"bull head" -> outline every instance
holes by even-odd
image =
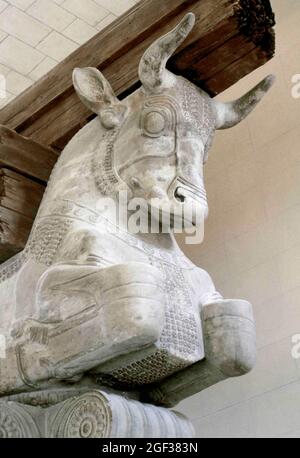
[[[182,208],[191,204],[206,214],[208,209],[203,177],[203,166],[216,129],[225,129],[234,126],[243,120],[256,106],[273,84],[274,76],[270,75],[244,96],[234,102],[224,103],[213,100],[203,91],[182,77],[174,75],[166,69],[166,63],[192,30],[195,20],[195,15],[189,12],[172,31],[155,41],[147,50],[140,61],[139,72],[142,88],[120,103],[108,82],[98,70],[93,68],[75,69],[73,75],[74,86],[81,100],[93,111],[99,115],[104,130],[118,132],[114,137],[112,167],[118,181],[126,184],[132,196],[144,198],[151,207],[153,200],[160,200],[164,209],[168,208],[173,218],[183,218]],[[193,213],[187,224],[195,224],[195,218]]]

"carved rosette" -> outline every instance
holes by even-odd
[[[102,391],[92,390],[79,396],[71,397],[64,401],[44,408],[25,405],[12,401],[0,401],[0,438],[33,438],[37,437],[54,438],[176,438],[190,438],[195,436],[193,426],[189,420],[181,414],[171,410],[129,399],[127,397]],[[35,394],[31,392],[31,403]],[[37,392],[37,402],[41,393]]]
[[[11,413],[11,412],[4,408],[0,413],[0,438],[5,438],[22,437],[22,430],[21,426],[16,418]]]
[[[21,438],[40,437],[39,431],[34,419],[22,405],[16,403],[8,402],[0,402],[0,438]]]
[[[103,395],[98,392],[92,392],[83,395],[75,399],[74,398],[67,401],[60,405],[61,407],[51,422],[51,437],[68,438],[102,438],[109,437],[111,422],[111,411],[107,402]]]

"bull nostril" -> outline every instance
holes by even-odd
[[[186,202],[185,201],[185,196],[184,196],[180,193],[178,189],[176,189],[174,193],[174,196],[176,200],[182,203]]]

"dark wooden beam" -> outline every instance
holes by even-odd
[[[196,26],[182,47],[169,62],[169,68],[176,73],[181,74],[205,89],[213,96],[223,91],[247,74],[268,61],[274,53],[274,17],[268,0],[143,0],[128,12],[77,50],[42,79],[0,111],[0,124],[4,124],[12,129],[43,144],[62,149],[66,143],[88,120],[91,115],[78,99],[72,87],[71,75],[74,67],[94,66],[100,69],[109,80],[117,94],[121,97],[138,84],[138,63],[145,49],[158,37],[172,28],[186,12],[193,11],[196,16]]]
[[[54,151],[47,147],[41,145],[31,139],[26,138],[4,126],[0,126],[0,262],[2,262],[23,249],[26,243],[34,220],[44,193],[45,187],[58,156]]]
[[[49,148],[41,145],[33,140],[23,137],[12,130],[0,125],[0,167],[6,166],[5,167],[21,173],[39,181],[45,183],[47,182],[58,156],[56,152]]]
[[[45,187],[24,176],[7,169],[3,168],[0,171],[0,262],[4,261],[18,252],[23,249],[26,243],[37,211],[39,207],[44,191]]]

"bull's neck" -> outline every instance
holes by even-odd
[[[147,214],[139,210],[135,211],[129,211],[127,207],[125,199],[124,200],[118,196],[111,194],[110,196],[106,195],[101,197],[97,205],[99,214],[98,227],[102,233],[122,234],[126,238],[125,233],[130,237],[134,237],[148,244],[154,245],[158,248],[173,250],[179,250],[176,240],[172,231],[164,233],[157,230],[157,225],[151,227],[151,221]]]
[[[99,229],[101,233],[121,231],[126,234],[142,239],[147,242],[155,245],[173,248],[178,247],[172,233],[165,234],[161,233],[151,233],[151,230],[136,233],[131,225],[133,214],[125,209],[126,205],[122,199],[120,204],[119,192],[124,193],[126,188],[118,176],[113,164],[113,151],[115,139],[118,134],[118,130],[112,130],[104,133],[99,130],[99,123],[96,119],[87,128],[86,136],[94,139],[86,148],[83,133],[79,137],[75,145],[71,142],[62,154],[55,167],[37,217],[37,222],[46,217],[63,217],[78,221],[89,223],[95,228]]]

